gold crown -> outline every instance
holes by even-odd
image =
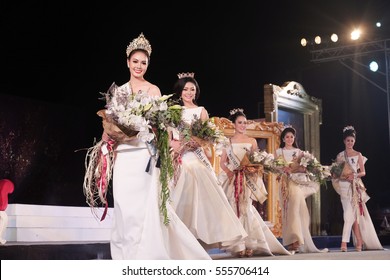
[[[182,73],[178,73],[177,75],[179,79],[183,78],[188,77],[194,78],[195,73],[193,72],[184,72]]]
[[[149,42],[142,33],[137,37],[138,38],[133,39],[129,45],[127,47],[126,52],[127,58],[133,50],[142,49],[140,50],[145,50],[148,54],[150,57],[152,50],[151,46]]]

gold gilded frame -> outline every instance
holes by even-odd
[[[280,143],[280,134],[283,128],[283,123],[248,120],[247,130],[246,131],[248,136],[258,139],[266,139],[266,151],[273,154]],[[265,181],[268,194],[267,205],[267,218],[266,222],[276,237],[281,237],[281,209],[279,203],[279,198],[278,185],[276,181],[276,176],[272,174],[268,174]],[[226,137],[230,137],[234,135],[234,124],[229,119],[222,117],[214,117],[214,121],[219,128],[223,131]],[[213,164],[217,174],[220,172],[219,157],[214,157],[214,161]]]

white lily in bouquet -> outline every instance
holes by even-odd
[[[279,173],[278,172],[274,163],[274,155],[271,153],[269,153],[264,150],[256,150],[252,152],[251,152],[249,156],[249,159],[252,164],[258,164],[263,166],[265,172],[275,173]]]
[[[308,175],[310,179],[318,182],[325,185],[327,180],[331,177],[330,167],[321,164],[314,155],[307,151],[304,151],[300,157],[298,157],[298,161],[299,165],[305,167],[307,175]]]

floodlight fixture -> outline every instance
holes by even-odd
[[[351,33],[351,40],[357,40],[359,39],[361,35],[361,31],[358,29],[354,29]]]
[[[317,45],[321,44],[321,37],[320,36],[316,36],[314,40]]]
[[[330,38],[331,38],[331,41],[335,43],[336,42],[338,41],[338,35],[334,33],[333,33]]]
[[[377,62],[375,61],[371,61],[369,65],[369,69],[373,72],[376,72],[378,70],[379,66]]]
[[[304,48],[306,46],[308,42],[307,41],[305,38],[302,38],[301,40],[301,44]]]

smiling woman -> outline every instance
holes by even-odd
[[[322,100],[308,95],[301,84],[293,81],[285,82],[282,86],[270,84],[264,85],[264,110],[267,121],[274,122],[281,122],[285,125],[291,125],[296,128],[299,145],[303,150],[309,151],[320,161],[320,126],[322,123]],[[320,235],[321,229],[321,202],[320,191],[309,198],[308,204],[311,214],[311,228],[312,234]]]
[[[263,174],[263,180],[268,193],[267,200],[262,204],[255,204],[259,212],[263,219],[268,225],[276,237],[281,237],[281,206],[278,195],[277,176],[271,173]],[[260,149],[263,149],[267,152],[273,154],[276,149],[279,145],[279,138],[283,127],[283,123],[248,120],[247,119],[246,135],[255,138]],[[229,119],[222,117],[214,117],[215,122],[223,131],[226,137],[232,137],[234,134],[234,124]],[[214,167],[217,174],[221,173],[220,166],[220,158],[217,154],[214,158]]]

